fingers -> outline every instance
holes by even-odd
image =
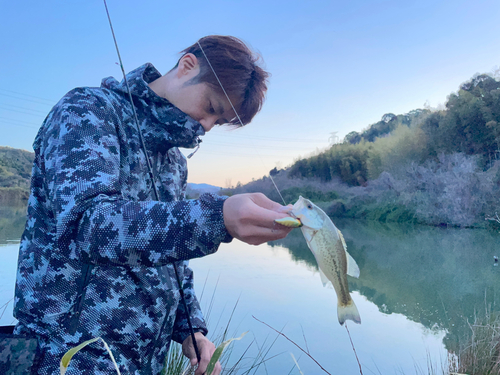
[[[195,375],[202,375],[206,373],[206,370],[211,358],[211,356],[213,353],[202,345],[201,346],[201,342],[197,340],[198,346],[199,344],[200,356],[200,362],[195,372]],[[215,350],[215,345],[214,347],[214,352]]]
[[[267,198],[264,194],[260,193],[250,193],[248,195],[252,201],[254,201],[256,205],[266,209],[276,211],[283,207],[282,205]]]
[[[253,245],[259,245],[266,242],[271,241],[278,240],[286,237],[294,228],[284,226],[274,222],[272,227],[254,227],[251,234],[248,235],[247,239],[247,243]]]
[[[283,238],[289,233],[291,229],[275,223],[275,219],[280,219],[288,216],[292,206],[283,206],[270,200],[261,193],[251,193],[232,196],[225,201],[223,211],[225,224],[227,229],[232,236],[244,242],[255,245]]]
[[[246,194],[256,205],[265,209],[281,213],[288,213],[293,209],[293,205],[289,204],[284,206],[276,202],[271,200],[261,193],[249,193],[251,194]]]
[[[200,356],[200,362],[198,363],[192,342],[191,337],[187,337],[183,344],[183,352],[186,357],[190,358],[190,363],[192,367],[198,366],[195,372],[195,375],[202,375],[206,373],[207,367],[214,352],[216,348],[214,344],[209,340],[201,333],[197,332],[195,336]],[[217,362],[212,373],[214,375],[219,375],[221,372],[221,366],[219,362]]]
[[[276,212],[283,213],[288,215],[290,214],[292,209],[293,209],[293,205],[290,204],[286,206],[280,206],[278,210],[276,210]]]
[[[255,225],[271,229],[273,229],[274,224],[274,220],[289,216],[289,213],[293,207],[292,205],[284,206],[269,199],[263,193],[253,193],[249,194],[242,194],[240,199],[249,201],[245,207],[246,212],[242,212],[242,216],[248,220],[250,225]]]
[[[206,372],[209,361],[209,360],[205,362],[202,357],[202,359],[199,366],[198,367],[195,372],[195,375],[208,375]],[[211,375],[220,375],[222,368],[220,362],[217,362]],[[195,359],[194,364],[192,364],[193,367],[196,366],[197,362]]]

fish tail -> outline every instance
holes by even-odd
[[[343,325],[346,320],[351,320],[358,324],[361,324],[361,319],[357,308],[353,300],[351,298],[351,301],[346,305],[340,305],[340,303],[337,307],[338,319],[340,324]]]

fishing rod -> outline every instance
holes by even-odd
[[[152,183],[153,190],[156,201],[160,201],[155,178],[150,160],[147,151],[134,104],[130,88],[129,86],[119,50],[107,5],[106,0],[103,0],[105,6],[106,12],[111,30],[119,61],[119,63],[124,79],[126,85],[129,98],[132,107],[134,118],[137,128],[142,148],[145,155],[148,170]],[[187,321],[193,345],[198,363],[199,366],[201,358],[195,337],[194,331],[190,317],[187,303],[185,297],[182,283],[180,279],[176,265],[173,264],[177,283],[179,288],[180,297],[186,313]]]
[[[137,116],[130,89],[126,76],[118,46],[114,32],[106,1],[107,0],[103,0],[116,49],[119,60],[119,62],[127,89],[140,139],[142,148],[145,154],[148,169],[152,182],[154,194],[157,201],[159,201],[159,196],[155,182],[155,178],[150,161],[147,155],[147,152]],[[191,337],[198,362],[198,365],[200,362],[200,356],[189,314],[189,310],[185,298],[184,293],[177,269],[174,264],[175,274],[179,288],[181,299],[186,312],[186,315]],[[238,113],[224,87],[204,50],[199,41],[196,41],[199,47],[222,90],[242,127],[245,126],[244,125]],[[361,366],[349,331],[346,324],[345,327],[349,337],[356,359],[358,363],[361,375],[363,374]],[[286,206],[286,202],[283,197],[271,174],[269,174],[270,179],[283,202]]]

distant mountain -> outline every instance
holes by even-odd
[[[203,193],[219,193],[221,189],[221,187],[216,186],[203,183],[199,184],[193,183],[188,183],[187,189],[187,193],[189,194],[196,193],[200,194]]]
[[[31,173],[34,157],[34,153],[9,147],[0,146],[0,201],[13,200],[17,200],[19,196],[22,199],[27,199],[29,192]],[[220,193],[221,187],[201,183],[203,184],[188,183],[187,192],[188,196],[192,197],[196,197],[203,193]]]

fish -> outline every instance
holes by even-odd
[[[351,320],[360,325],[361,321],[360,315],[356,306],[350,295],[347,278],[348,275],[358,278],[360,274],[359,268],[354,259],[348,254],[346,244],[342,234],[324,211],[307,199],[300,196],[298,200],[293,206],[291,213],[294,217],[279,219],[276,221],[283,225],[291,227],[300,227],[308,245],[318,264],[320,276],[324,286],[331,282],[337,295],[337,314],[339,323],[343,325],[346,320]]]

